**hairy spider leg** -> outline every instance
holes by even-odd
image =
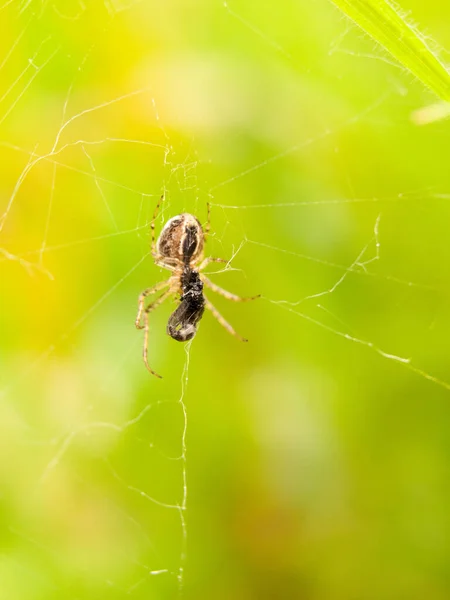
[[[165,198],[164,192],[160,198],[155,208],[150,226],[151,230],[151,251],[153,256],[157,255],[156,254],[156,248],[155,227],[155,223],[159,210],[160,207]]]
[[[243,342],[247,342],[248,340],[237,333],[233,328],[224,318],[209,300],[204,295],[205,302],[205,306],[212,314],[223,327],[232,335],[236,337]]]
[[[213,291],[224,297],[229,300],[237,302],[245,302],[253,300],[258,298],[261,296],[260,294],[255,296],[249,297],[241,297],[231,293],[218,286],[212,282],[203,274],[201,274],[200,277],[204,284],[208,287]]]
[[[204,237],[205,243],[210,232],[211,220],[211,211],[210,204],[211,203],[207,202],[207,219],[206,223],[204,227]]]
[[[144,316],[144,336],[143,357],[144,363],[148,371],[152,374],[159,378],[163,377],[152,370],[148,363],[148,348],[149,326],[149,313],[155,309],[165,301],[169,296],[172,293],[170,289],[165,292],[156,300],[145,309]]]
[[[226,264],[229,262],[226,260],[221,258],[211,257],[207,257],[202,261],[198,267],[197,271],[202,271],[208,264],[213,263],[222,263]]]
[[[144,308],[145,299],[146,297],[155,293],[169,286],[169,280],[165,280],[167,281],[157,283],[157,284],[145,290],[141,293],[139,297],[138,312],[135,323],[136,329],[142,329],[145,327],[141,323],[141,319]]]

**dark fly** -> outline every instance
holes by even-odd
[[[198,324],[202,317],[205,309],[205,300],[203,294],[203,283],[200,278],[199,273],[186,265],[183,270],[181,278],[182,295],[180,299],[180,303],[176,309],[169,318],[167,326],[167,333],[174,339],[181,342],[187,341],[193,338],[196,333]]]

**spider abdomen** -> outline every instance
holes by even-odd
[[[157,250],[159,255],[170,263],[179,264],[189,264],[196,261],[203,251],[204,241],[204,234],[199,220],[194,216],[188,213],[184,213],[171,218],[165,225],[157,241]]]

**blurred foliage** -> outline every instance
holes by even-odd
[[[417,128],[409,118],[414,110],[436,101],[410,74],[394,63],[327,1],[263,3],[168,0],[164,2],[5,0],[0,8],[0,333],[0,496],[1,508],[0,599],[177,599],[181,566],[184,598],[242,599],[295,598],[315,600],[448,598],[450,414],[449,217],[448,122]],[[228,269],[210,269],[214,282],[240,295],[263,294],[255,303],[236,304],[214,297],[216,306],[249,343],[241,345],[207,313],[190,348],[176,343],[164,333],[172,301],[151,315],[149,363],[165,377],[160,382],[146,371],[141,358],[143,335],[134,328],[138,293],[169,275],[153,265],[149,252],[151,215],[163,189],[167,194],[156,229],[173,215],[186,210],[206,221],[206,202],[211,202],[212,231],[207,253],[231,259]],[[432,48],[450,47],[449,6],[443,0],[402,0],[402,7],[427,35]],[[187,483],[186,538],[177,506],[183,500],[183,399],[187,413]]]
[[[425,38],[417,28],[409,21],[407,16],[403,14],[399,7],[388,0],[331,0],[365,32],[377,42],[425,85],[435,92],[446,104],[450,99],[450,75],[446,67],[428,44]]]

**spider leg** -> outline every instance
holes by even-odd
[[[155,256],[156,252],[155,226],[155,222],[159,211],[159,209],[164,199],[164,193],[163,193],[160,198],[155,208],[150,226],[151,230],[151,251],[153,256]]]
[[[169,286],[169,281],[163,281],[165,282],[160,282],[153,286],[143,291],[139,296],[138,313],[135,322],[136,329],[140,329],[144,328],[144,325],[141,325],[141,320],[142,314],[144,310],[144,306],[145,298],[150,295],[155,293]]]
[[[152,369],[151,368],[148,363],[148,349],[149,327],[149,313],[155,309],[164,302],[164,301],[171,293],[170,289],[165,292],[156,300],[145,309],[144,316],[144,336],[143,357],[144,363],[148,371],[157,377],[163,378]]]
[[[208,310],[210,310],[213,315],[224,328],[232,335],[236,337],[243,342],[247,342],[248,340],[239,335],[233,328],[224,318],[206,297],[204,296],[205,301],[205,305]]]
[[[210,221],[211,213],[210,204],[211,203],[207,202],[207,221],[204,228],[204,238],[206,242],[206,240],[210,232],[210,225],[211,225]]]
[[[211,257],[206,257],[200,264],[198,268],[198,272],[204,269],[208,264],[213,263],[223,263],[227,264],[229,262],[226,260],[221,258]]]
[[[260,295],[256,295],[251,297],[241,297],[231,293],[218,286],[212,282],[203,274],[200,275],[202,281],[207,287],[231,301],[240,302],[244,302],[253,300],[260,297]]]
[[[170,262],[171,259],[167,257],[154,253],[156,254],[153,254],[154,261],[156,265],[168,270],[173,271],[176,269],[177,265]]]

